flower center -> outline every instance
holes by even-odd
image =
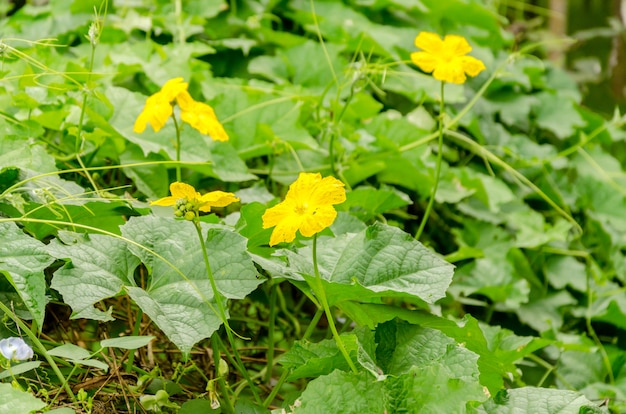
[[[295,209],[296,214],[302,215],[306,214],[308,209],[308,204],[306,203],[301,204],[303,205],[297,205]]]

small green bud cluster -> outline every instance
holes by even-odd
[[[198,211],[198,206],[194,203],[185,199],[178,199],[176,203],[175,208],[174,215],[178,218],[184,218],[185,220],[192,221],[195,219],[198,214],[197,209]]]

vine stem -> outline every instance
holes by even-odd
[[[92,40],[91,45],[91,51],[88,70],[87,79],[82,91],[83,96],[82,97],[81,109],[78,126],[78,136],[75,145],[75,153],[76,159],[81,167],[81,171],[85,174],[87,178],[97,195],[100,196],[100,192],[92,176],[83,161],[80,154],[83,151],[85,143],[84,130],[84,121],[89,90],[88,90],[91,79],[91,75],[93,70],[95,55],[96,45]]]
[[[217,381],[219,387],[224,397],[224,406],[220,407],[228,413],[234,413],[235,411],[231,401],[228,395],[228,389],[225,382],[224,377],[220,372],[219,366],[221,359],[219,346],[222,342],[214,339],[218,337],[217,331],[215,331],[211,339],[211,343],[213,352],[213,359],[215,367],[215,374]]]
[[[69,386],[68,382],[53,359],[48,353],[46,349],[38,338],[23,321],[8,308],[4,303],[0,301],[0,310],[11,318],[29,338],[50,365],[52,369],[62,383],[63,388],[74,403],[77,402],[76,397]]]
[[[175,115],[174,111],[172,111],[172,118],[175,126],[176,134],[176,142],[175,146],[176,150],[176,162],[177,160],[176,169],[176,178],[177,182],[182,182],[181,165],[180,167],[181,150],[180,127]]]
[[[313,263],[316,282],[316,286],[311,286],[318,297],[326,315],[329,326],[335,339],[337,345],[351,369],[354,373],[358,373],[358,371],[347,351],[341,337],[340,337],[335,324],[333,314],[331,313],[322,279],[319,271],[317,259],[317,233],[313,237],[313,245],[312,249]]]
[[[232,349],[235,359],[237,368],[243,376],[249,385],[255,399],[257,403],[262,404],[262,401],[259,395],[256,387],[245,367],[238,352],[234,338],[232,329],[228,322],[224,305],[224,300],[217,287],[214,276],[211,269],[205,242],[202,233],[200,222],[197,217],[193,222],[200,242],[208,277],[214,294],[214,298],[217,303],[220,318],[224,324],[226,333]]]
[[[273,282],[270,287],[270,298],[269,296],[270,313],[268,329],[268,343],[266,372],[263,381],[265,382],[269,382],[272,375],[274,358],[275,338],[274,339],[275,333],[276,307],[278,284],[275,282]]]
[[[586,282],[587,298],[587,309],[585,315],[585,320],[588,333],[597,346],[606,369],[610,385],[615,385],[615,379],[611,362],[608,354],[601,341],[593,328],[591,320],[592,316],[593,294],[593,289],[591,283],[591,275],[587,272]]]
[[[420,239],[433,206],[440,178],[441,167],[443,154],[443,139],[444,117],[444,106],[445,102],[444,97],[444,90],[445,82],[441,80],[440,97],[440,106],[438,132],[438,151],[436,163],[435,180],[427,206],[418,229],[415,236],[416,241]]]

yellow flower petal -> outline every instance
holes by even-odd
[[[196,102],[187,91],[181,91],[176,97],[176,101],[181,110],[185,110],[191,106],[192,104]]]
[[[331,205],[327,205],[318,207],[314,214],[305,215],[299,227],[300,233],[306,237],[310,237],[328,227],[333,223],[337,216],[336,210]]]
[[[461,57],[463,69],[468,75],[472,76],[476,76],[482,71],[486,69],[486,68],[483,62],[477,59],[470,56]]]
[[[421,49],[430,54],[440,54],[443,47],[443,42],[437,34],[429,32],[420,32],[415,39],[415,46]]]
[[[444,38],[443,43],[445,51],[449,53],[454,56],[462,56],[468,54],[472,49],[468,42],[464,37],[456,35],[446,35]]]
[[[272,246],[282,242],[292,242],[296,236],[296,232],[300,226],[302,221],[302,218],[298,216],[289,216],[282,220],[274,229],[271,235],[269,245]]]
[[[264,229],[270,228],[276,226],[280,223],[283,218],[293,213],[296,207],[294,203],[290,200],[284,200],[284,201],[266,210],[262,217],[263,225]]]
[[[163,86],[160,91],[152,95],[146,100],[146,104],[143,110],[136,120],[133,131],[137,133],[141,133],[145,131],[147,124],[151,125],[155,132],[157,132],[162,129],[166,122],[173,112],[172,103],[177,96],[187,91],[188,83],[184,82],[182,78],[175,78],[166,82]]]
[[[168,119],[172,114],[173,110],[171,105],[164,95],[157,93],[147,99],[145,107],[138,117],[134,125],[133,131],[137,133],[142,133],[148,124],[150,124],[155,132],[157,132],[162,129]]]
[[[415,45],[424,50],[420,52],[415,52],[411,54],[411,59],[415,65],[425,72],[432,72],[435,79],[451,83],[462,84],[467,80],[466,75],[473,76],[478,75],[481,71],[486,69],[484,64],[478,59],[465,55],[470,52],[472,48],[464,37],[456,35],[446,35],[443,40],[436,34],[428,32],[420,32],[415,39]]]
[[[316,206],[331,205],[343,203],[346,199],[346,195],[344,185],[341,181],[333,177],[329,176],[324,178],[314,186],[314,187],[311,191],[310,200],[310,204]]]
[[[214,140],[219,141],[227,141],[229,138],[222,125],[217,118],[212,107],[203,103],[194,101],[192,102],[186,102],[185,107],[181,106],[181,119],[186,122],[203,134],[208,135]]]
[[[196,191],[194,187],[188,184],[179,182],[175,182],[170,185],[170,192],[174,198],[179,199],[186,199],[190,201],[197,200],[201,199],[201,195]]]
[[[419,67],[423,71],[429,73],[433,71],[437,66],[440,60],[428,53],[424,52],[413,52],[410,56],[413,63]]]
[[[233,193],[229,193],[221,191],[214,191],[205,194],[199,198],[202,203],[205,203],[198,210],[205,212],[210,212],[212,207],[224,207],[230,204],[239,200]]]
[[[438,80],[444,81],[457,84],[461,84],[465,82],[466,78],[462,65],[458,63],[454,62],[446,63],[439,64],[433,72],[433,77]]]
[[[170,103],[176,99],[179,94],[186,92],[188,87],[188,83],[184,82],[183,77],[174,78],[169,80],[165,83],[161,89],[160,93],[163,94]]]
[[[167,206],[172,206],[176,204],[177,198],[171,196],[167,196],[156,201],[151,202],[150,205]]]

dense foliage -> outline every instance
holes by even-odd
[[[626,410],[626,294],[626,184],[625,117],[618,112],[609,120],[580,105],[580,89],[567,74],[542,57],[542,43],[519,42],[490,2],[475,0],[283,0],[136,0],[51,0],[42,6],[28,3],[0,22],[0,309],[0,411],[16,413],[49,410],[59,413],[143,412],[452,413],[538,413],[621,412]],[[433,43],[415,41],[419,33],[463,36],[472,47],[457,56],[469,77],[429,68],[431,57],[411,55]]]

